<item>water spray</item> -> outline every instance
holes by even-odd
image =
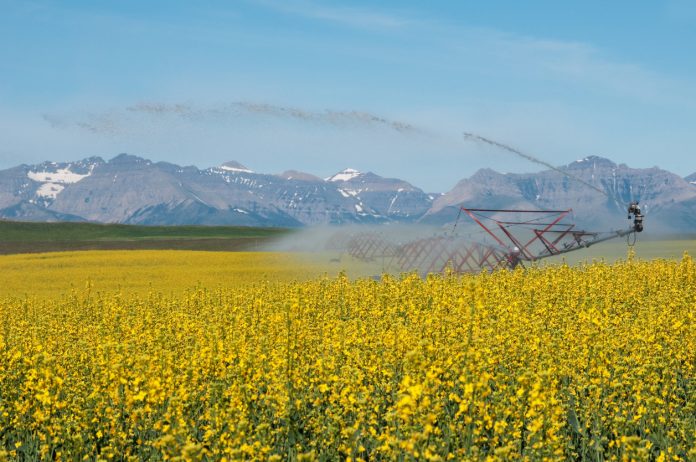
[[[465,140],[471,140],[485,143],[512,153],[527,160],[546,167],[587,186],[611,199],[611,198],[607,192],[589,183],[582,179],[546,162],[502,143],[472,133],[464,132],[463,135]]]

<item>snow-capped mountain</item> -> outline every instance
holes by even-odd
[[[64,189],[81,181],[90,176],[95,169],[104,163],[102,159],[94,157],[79,161],[58,163],[54,162],[45,162],[34,166],[23,165],[0,172],[0,216],[11,218],[23,218],[44,221],[80,219],[71,215],[49,209],[58,196]]]
[[[377,223],[393,221],[415,220],[429,208],[431,200],[425,193],[403,181],[382,178],[372,173],[357,173],[352,179],[363,178],[355,184],[335,174],[339,179],[330,181],[300,172],[285,172],[279,175],[257,173],[237,162],[227,162],[219,166],[201,170],[195,167],[184,167],[164,162],[154,162],[135,156],[122,154],[106,162],[98,157],[70,163],[45,163],[32,166],[25,165],[0,172],[0,217],[44,221],[69,220],[147,224],[227,224],[269,226],[298,226],[321,223]],[[391,203],[392,207],[383,207],[383,203]]]
[[[336,184],[339,192],[346,198],[352,198],[356,200],[355,208],[357,214],[370,214],[406,220],[414,220],[423,215],[430,207],[434,197],[425,193],[421,190],[402,180],[381,177],[371,172],[363,173],[357,170],[348,168],[324,180]]]
[[[696,231],[696,174],[683,178],[659,168],[635,169],[593,155],[562,167],[566,174],[551,170],[528,174],[502,174],[490,169],[480,170],[444,194],[428,194],[407,182],[349,168],[323,179],[308,173],[290,170],[276,175],[255,172],[237,162],[227,162],[219,166],[204,169],[152,161],[131,155],[122,154],[108,161],[97,157],[71,162],[24,165],[0,171],[0,218],[39,221],[61,221],[80,220],[140,224],[227,224],[257,226],[299,226],[315,224],[413,222],[443,225],[455,222],[460,205],[487,208],[573,209],[576,224],[592,229],[625,227],[625,205],[632,200],[639,200],[649,223],[647,230]]]

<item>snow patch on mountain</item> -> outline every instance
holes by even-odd
[[[338,188],[339,193],[344,197],[348,198],[349,197],[357,197],[358,195],[361,191],[359,190],[346,189]]]
[[[87,177],[91,174],[91,170],[86,174],[80,174],[72,172],[67,167],[62,169],[58,169],[54,172],[46,171],[33,172],[31,171],[26,174],[31,179],[38,182],[46,182],[67,184],[71,183],[75,183]]]
[[[350,168],[348,168],[336,174],[325,179],[325,181],[335,182],[340,181],[348,181],[362,175],[360,171]]]
[[[62,184],[50,183],[45,183],[40,186],[36,192],[38,196],[49,199],[55,199],[60,192],[66,187]]]
[[[395,203],[399,196],[399,193],[403,190],[400,188],[398,192],[393,197],[390,202],[390,203],[389,207],[387,211],[389,214],[392,210]]]
[[[235,161],[230,161],[225,163],[218,167],[218,169],[230,172],[243,173],[254,173],[254,171],[239,163]]]
[[[218,167],[222,170],[233,172],[239,172],[250,173],[254,173],[252,170],[248,169],[243,169],[231,167],[223,166]]]
[[[73,184],[78,182],[91,175],[95,165],[91,165],[86,173],[82,174],[71,171],[70,168],[58,168],[54,171],[42,170],[44,171],[31,171],[27,172],[27,177],[35,182],[44,183],[36,190],[36,195],[46,199],[55,199],[60,192],[64,189],[66,184]]]

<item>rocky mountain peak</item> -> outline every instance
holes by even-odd
[[[575,161],[567,165],[565,169],[572,170],[598,169],[605,168],[615,168],[618,166],[609,159],[594,155],[592,155]]]
[[[686,177],[685,176],[685,180],[692,184],[696,185],[696,172]]]
[[[504,176],[504,174],[490,168],[483,168],[476,171],[470,178],[472,180],[489,178],[494,177],[500,177]]]
[[[314,175],[308,173],[295,170],[287,170],[277,175],[277,176],[286,180],[297,180],[302,181],[321,182],[322,179]]]
[[[493,187],[501,182],[506,180],[505,174],[496,171],[490,168],[483,168],[478,170],[468,178],[464,178],[455,185],[454,189],[464,186],[477,185],[482,186],[489,185]],[[442,193],[437,196],[444,194]]]
[[[141,157],[125,153],[121,153],[107,162],[112,165],[136,165],[141,164],[150,165],[151,161],[148,160]]]

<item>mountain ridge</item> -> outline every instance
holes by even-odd
[[[436,199],[422,221],[432,224],[445,224],[461,205],[484,204],[486,208],[522,209],[573,209],[577,225],[599,228],[618,228],[624,224],[621,218],[628,203],[639,200],[645,213],[660,220],[653,220],[654,229],[666,230],[671,224],[680,230],[696,230],[693,203],[696,199],[696,189],[689,182],[675,174],[658,168],[635,169],[598,156],[590,156],[558,168],[571,176],[565,176],[554,170],[546,170],[535,173],[500,173],[490,169],[481,169],[468,178],[461,180],[449,191]]]
[[[191,166],[184,167],[166,162],[154,162],[139,156],[122,153],[107,161],[97,157],[71,162],[45,162],[41,164],[20,166],[0,171],[0,217],[33,221],[58,221],[63,220],[139,224],[203,224],[263,226],[300,226],[323,223],[384,223],[408,217],[417,218],[429,208],[432,199],[423,191],[401,180],[387,179],[371,173],[358,175],[360,180],[330,182],[311,175],[298,172],[275,175],[255,172],[236,161],[229,161],[219,166],[202,169]],[[391,203],[393,207],[382,210],[385,202]],[[408,201],[399,197],[407,190]],[[368,195],[370,200],[360,197],[361,192]]]
[[[496,208],[573,208],[579,225],[610,227],[624,225],[621,219],[627,202],[639,200],[650,218],[659,218],[654,223],[671,224],[679,230],[696,228],[696,173],[683,178],[658,167],[637,169],[597,156],[590,156],[560,167],[567,175],[549,169],[534,173],[501,173],[489,168],[479,170],[444,193],[430,194],[403,180],[347,168],[323,179],[310,173],[291,170],[278,174],[257,173],[236,161],[225,162],[221,166],[204,168],[152,161],[135,155],[122,153],[107,161],[98,156],[71,162],[45,162],[34,165],[21,165],[0,171],[0,218],[31,221],[81,221],[154,225],[171,224],[231,225],[293,227],[321,224],[340,224],[423,223],[441,226],[454,222],[460,206]]]

